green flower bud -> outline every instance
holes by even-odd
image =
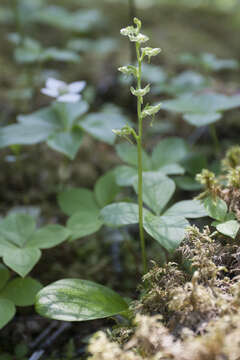
[[[140,97],[138,96],[142,97],[146,95],[146,94],[150,92],[150,85],[148,84],[145,88],[141,89],[134,89],[132,86],[130,89],[132,94],[135,96]]]
[[[142,23],[140,19],[139,21],[139,19],[135,17],[134,20],[133,20],[137,27],[137,28],[139,32],[142,26]]]
[[[136,137],[136,134],[133,128],[131,128],[128,124],[126,125],[121,129],[112,129],[112,132],[118,136],[123,137],[132,144],[132,142],[129,136],[132,135],[135,137]]]

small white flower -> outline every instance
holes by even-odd
[[[46,82],[45,88],[41,89],[41,92],[46,95],[52,97],[56,98],[58,102],[74,103],[80,101],[82,97],[79,93],[84,89],[86,85],[86,81],[79,81],[68,84],[62,81],[53,78],[49,78]]]

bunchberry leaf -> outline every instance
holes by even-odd
[[[152,158],[153,168],[155,169],[159,169],[165,165],[176,163],[182,160],[187,156],[188,152],[188,148],[186,144],[183,139],[175,137],[171,137],[160,141],[154,149],[152,154]]]
[[[180,216],[147,216],[144,220],[144,228],[149,235],[153,237],[157,241],[158,241],[160,245],[168,251],[171,252],[175,251],[185,237],[185,230],[189,225],[188,221],[184,217]]]
[[[75,157],[82,143],[84,134],[80,129],[75,129],[74,131],[68,132],[59,132],[49,137],[47,141],[48,146],[54,150],[58,151],[58,152],[62,153],[72,160],[74,160]]]
[[[113,171],[109,171],[99,178],[95,185],[94,189],[94,193],[97,201],[100,207],[103,207],[107,205],[112,202],[118,193],[120,189],[116,182],[116,178],[114,173]]]
[[[98,140],[105,142],[111,145],[115,142],[116,136],[112,131],[112,129],[120,129],[125,126],[127,122],[127,118],[123,115],[114,113],[114,114],[103,112],[101,113],[94,113],[87,115],[80,123],[79,121],[79,126],[92,136]]]
[[[24,277],[29,273],[41,257],[41,253],[40,248],[50,248],[64,241],[70,235],[69,231],[59,225],[50,225],[36,231],[36,220],[27,214],[15,213],[5,218],[0,224],[0,255],[3,259],[4,263],[21,276]]]
[[[229,220],[229,221],[219,224],[216,227],[218,231],[224,235],[231,237],[233,239],[235,239],[238,233],[240,228],[240,224],[235,220]]]
[[[10,277],[10,273],[8,269],[2,264],[0,264],[0,291],[2,290],[8,281]]]
[[[197,191],[201,189],[202,187],[202,185],[197,182],[193,177],[189,176],[178,176],[180,177],[175,177],[174,181],[180,189],[187,191]]]
[[[152,210],[153,210],[156,215],[160,215],[160,214],[167,204],[171,198],[175,190],[175,185],[174,181],[165,176],[160,172],[148,172],[143,174],[143,200],[146,205]],[[136,177],[133,184],[136,194],[138,191],[138,178]]]
[[[79,238],[90,235],[96,232],[102,227],[103,223],[100,218],[100,210],[94,211],[82,210],[84,211],[73,213],[75,214],[71,215],[67,222],[67,227],[71,232],[71,240],[79,239]]]
[[[115,175],[117,184],[120,186],[131,186],[133,183],[134,178],[137,176],[137,170],[136,168],[124,165],[120,166],[117,166],[114,170]]]
[[[20,248],[16,247],[11,249],[7,247],[5,247],[4,251],[3,249],[0,243],[0,251],[3,258],[4,263],[21,276],[24,277],[30,272],[39,260],[41,256],[41,251],[37,248]]]
[[[51,224],[53,225],[48,225],[41,228],[35,231],[31,238],[28,242],[28,247],[35,247],[41,249],[46,249],[51,248],[60,244],[68,238],[70,234],[70,231],[62,226],[55,224]]]
[[[228,210],[227,205],[225,201],[218,197],[214,198],[209,196],[204,201],[204,205],[209,216],[212,218],[222,222],[224,221]]]
[[[36,294],[41,290],[42,286],[38,281],[30,277],[23,278],[23,279],[18,277],[9,282],[5,288],[0,292],[0,298],[5,298],[11,301],[17,306],[29,306],[34,304]]]
[[[208,125],[212,124],[216,122],[222,118],[222,114],[220,113],[205,113],[201,114],[184,114],[183,117],[189,124],[194,126],[199,127]]]
[[[138,161],[138,156],[137,147],[134,145],[133,145],[126,143],[123,143],[116,145],[116,151],[118,155],[121,159],[122,160],[130,165],[137,167]],[[151,160],[145,151],[144,150],[142,154],[143,160],[143,170],[146,171],[151,169]]]
[[[58,196],[58,202],[61,209],[66,215],[72,215],[78,212],[97,212],[99,211],[99,207],[95,199],[93,192],[87,189],[83,188],[71,188],[61,192]]]
[[[0,329],[2,328],[14,317],[16,310],[14,303],[8,299],[0,298]]]
[[[125,225],[134,224],[138,223],[139,219],[139,209],[137,204],[133,203],[118,202],[120,203],[115,203],[107,206],[102,209],[100,213],[101,214],[101,218],[104,223],[105,224],[112,227],[117,227]],[[144,209],[144,216],[151,215],[151,214],[148,210]]]
[[[177,203],[176,203],[171,207],[163,214],[166,216],[183,216],[183,217],[192,219],[195,218],[199,218],[203,217],[208,216],[208,214],[203,204],[198,200],[184,200],[186,201],[181,201]]]

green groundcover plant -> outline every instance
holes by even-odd
[[[18,213],[14,213],[9,215],[0,222],[0,256],[6,266],[0,264],[0,328],[10,321],[14,315],[16,310],[16,306],[28,306],[34,304],[36,294],[41,289],[42,285],[36,280],[28,276],[30,272],[40,259],[42,249],[49,249],[65,241],[70,236],[70,231],[64,227],[59,225],[47,225],[37,229],[36,226],[36,220],[29,215]],[[12,278],[9,269],[21,276]]]
[[[135,143],[131,147],[120,144],[117,148],[120,157],[132,165],[132,177],[130,183],[118,184],[116,180],[116,169],[107,173],[100,178],[96,184],[93,192],[83,188],[67,190],[60,194],[58,200],[63,211],[70,216],[67,225],[68,230],[72,233],[72,239],[87,235],[99,230],[102,225],[117,227],[132,224],[138,224],[142,259],[143,274],[147,272],[147,259],[144,230],[160,244],[167,252],[173,252],[183,239],[186,228],[189,224],[186,218],[193,218],[207,216],[206,210],[199,201],[183,201],[169,207],[167,205],[175,190],[175,182],[166,176],[166,174],[177,173],[182,172],[182,168],[177,163],[180,158],[174,158],[170,161],[166,161],[166,157],[161,152],[161,145],[154,151],[152,159],[148,161],[142,146],[143,132],[143,122],[148,118],[154,118],[160,109],[161,105],[144,104],[144,98],[150,91],[150,83],[142,89],[142,64],[145,58],[149,60],[160,53],[160,48],[142,47],[150,39],[141,32],[141,21],[135,18],[134,25],[121,30],[121,34],[128,37],[136,46],[137,66],[131,65],[118,68],[123,74],[134,76],[136,83],[136,87],[131,87],[131,94],[137,98],[137,130],[128,124],[121,128],[112,130],[115,134]],[[42,315],[55,319],[73,321],[81,321],[107,317],[119,314],[128,317],[128,302],[122,297],[106,287],[89,281],[77,279],[64,279],[47,286],[38,293],[36,303],[36,311]],[[113,202],[118,194],[121,185],[132,185],[137,195],[138,202],[130,201]],[[166,171],[167,166],[171,170]]]

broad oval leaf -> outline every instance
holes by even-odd
[[[104,223],[105,224],[109,226],[116,227],[125,225],[134,224],[138,223],[139,219],[139,209],[138,205],[133,203],[128,203],[121,202],[113,204],[112,204],[105,207],[101,210],[100,214],[102,219]],[[143,208],[143,213],[144,217],[151,213],[147,210]]]
[[[100,209],[99,208],[96,202],[93,192],[85,188],[71,188],[61,192],[58,196],[58,202],[61,209],[65,214],[70,216],[71,215],[77,212],[83,211],[83,212],[87,211],[92,212],[90,211],[96,212]]]
[[[16,278],[9,282],[5,288],[0,293],[0,297],[6,298],[7,299],[11,301],[17,306],[28,306],[33,305],[35,301],[35,297],[42,287],[42,285],[36,280],[30,277],[25,277],[27,278]]]
[[[216,227],[219,232],[223,234],[232,238],[233,239],[235,239],[237,235],[240,228],[240,224],[235,220],[231,220],[217,225]]]
[[[128,305],[122,297],[109,288],[103,286],[89,281],[77,279],[65,279],[56,282],[46,287],[39,292],[36,299],[36,310],[40,315],[54,319],[66,321],[83,321],[109,317],[116,315],[128,309]]]
[[[198,200],[184,200],[186,201],[181,201],[175,204],[164,213],[165,216],[182,216],[186,218],[190,218],[190,219],[203,217],[208,216],[208,214],[203,204]]]
[[[164,166],[170,164],[177,163],[182,160],[184,159],[184,158],[188,153],[188,148],[184,140],[180,138],[176,137],[170,137],[172,138],[167,138],[159,142],[153,151],[152,156],[153,168],[155,169],[159,169]]]
[[[4,327],[14,316],[16,311],[16,309],[12,301],[8,300],[9,299],[0,298],[0,329]]]
[[[147,172],[143,174],[143,200],[146,205],[155,212],[155,214],[159,215],[171,198],[175,190],[175,185],[174,181],[165,176],[160,172]],[[138,192],[138,178],[136,178],[133,185],[137,194]]]
[[[185,236],[185,230],[188,225],[189,227],[189,222],[184,218],[180,216],[176,217],[168,216],[149,216],[144,219],[144,228],[149,235],[153,237],[157,241],[158,241],[160,245],[168,251],[173,252],[181,243]]]
[[[103,224],[101,220],[99,218],[99,209],[97,212],[93,211],[83,211],[75,213],[68,219],[67,224],[68,229],[71,231],[71,239],[73,240],[78,239],[85,236],[90,235],[96,232],[100,229]]]

